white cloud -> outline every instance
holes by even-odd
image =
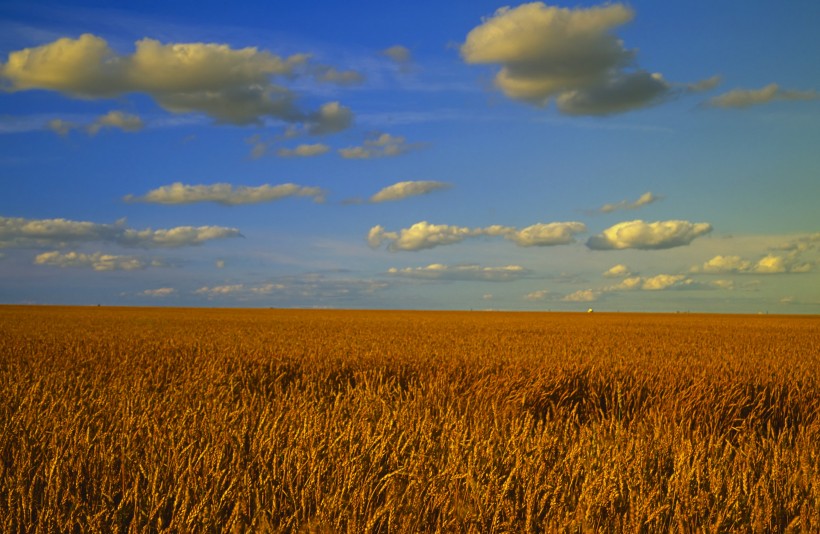
[[[588,289],[583,290],[579,290],[565,296],[560,300],[567,302],[593,302],[598,300],[601,296],[601,292],[596,290]]]
[[[423,195],[435,191],[449,188],[451,185],[447,183],[436,181],[402,181],[389,186],[382,189],[370,198],[370,202],[377,203],[382,202],[399,200],[414,196]]]
[[[691,267],[690,271],[695,273],[716,274],[728,274],[732,273],[747,274],[766,274],[799,273],[810,272],[814,267],[813,263],[799,259],[800,251],[796,250],[785,255],[769,254],[756,261],[748,260],[736,255],[717,255],[700,265]]]
[[[574,115],[603,115],[622,112],[654,104],[675,93],[673,86],[664,80],[662,76],[642,70],[625,71],[635,65],[635,51],[625,49],[622,41],[611,32],[634,19],[634,10],[622,4],[610,4],[598,7],[571,9],[548,6],[541,2],[531,2],[514,8],[504,7],[470,31],[461,49],[462,58],[469,64],[498,64],[501,68],[495,78],[495,85],[510,98],[542,107],[555,97],[560,111]]]
[[[305,68],[311,58],[306,54],[296,54],[285,58],[251,47],[236,49],[224,44],[204,43],[177,43],[163,44],[156,40],[147,38],[136,41],[133,54],[120,54],[113,50],[105,40],[92,34],[83,34],[78,39],[62,38],[44,45],[11,52],[6,63],[0,66],[0,77],[9,91],[45,89],[84,99],[111,98],[130,93],[146,93],[166,110],[173,113],[203,112],[220,123],[244,124],[260,123],[265,116],[289,122],[314,122],[315,118],[299,110],[295,105],[296,95],[289,89],[272,81],[292,79],[303,74],[331,82],[349,83],[353,75],[322,65],[313,69]]]
[[[338,151],[341,156],[346,159],[370,159],[386,157],[392,157],[404,154],[412,150],[418,149],[424,146],[422,143],[408,143],[403,136],[396,136],[386,133],[376,134],[365,140],[362,146],[343,148]]]
[[[320,143],[314,144],[301,144],[296,147],[291,149],[287,148],[279,148],[276,153],[278,157],[312,157],[321,155],[326,153],[331,149],[327,145]],[[253,146],[255,151],[260,144],[257,144]],[[260,157],[255,152],[254,157]],[[266,146],[261,143],[262,148]]]
[[[546,299],[552,296],[551,292],[546,289],[541,290],[537,290],[529,293],[524,296],[524,300],[534,301],[538,301]]]
[[[627,277],[631,275],[629,268],[623,264],[616,264],[609,269],[602,275],[607,278],[616,278]]]
[[[583,223],[577,222],[554,222],[552,223],[540,223],[529,226],[520,230],[512,230],[504,234],[505,238],[510,240],[523,247],[538,246],[549,246],[573,243],[575,234],[586,232],[586,227]]]
[[[164,262],[154,259],[148,259],[130,256],[106,254],[99,252],[88,254],[77,252],[62,253],[58,251],[53,251],[40,254],[35,257],[34,263],[38,265],[49,265],[61,267],[69,267],[90,268],[96,271],[117,271],[121,270],[128,271],[145,269],[149,267],[158,267],[167,266]]]
[[[289,183],[278,185],[265,184],[257,187],[243,186],[236,186],[226,183],[220,183],[209,185],[189,185],[177,182],[150,191],[144,195],[139,197],[128,195],[123,199],[127,202],[139,202],[163,204],[187,204],[201,202],[214,202],[230,206],[274,201],[289,197],[310,197],[316,202],[323,202],[325,195],[325,191],[317,187],[305,187]]]
[[[215,267],[218,269],[222,269],[224,268],[226,264],[225,260],[220,259],[215,261]]]
[[[204,226],[198,227],[186,226],[155,230],[151,229],[137,230],[127,228],[123,219],[114,224],[104,224],[63,219],[33,219],[0,217],[0,248],[19,247],[63,247],[70,243],[93,242],[108,242],[127,247],[153,248],[158,247],[178,247],[202,244],[208,240],[236,237],[242,237],[238,229],[215,226]]]
[[[197,227],[187,226],[175,227],[176,228],[154,230],[150,229],[139,230],[126,229],[116,242],[124,246],[150,248],[158,247],[171,248],[198,245],[211,240],[242,236],[237,229],[215,226],[203,226]]]
[[[379,224],[371,229],[368,236],[368,242],[372,248],[378,247],[385,241],[389,241],[388,250],[395,251],[403,250],[407,251],[427,249],[460,242],[468,237],[476,235],[476,231],[469,228],[446,225],[436,225],[423,221],[414,224],[410,228],[402,229],[399,233],[385,231]]]
[[[431,264],[424,267],[392,268],[387,271],[393,276],[421,279],[448,280],[504,282],[517,280],[527,275],[529,271],[523,267],[516,265],[509,265],[498,267],[486,267],[472,264],[451,266],[443,264]]]
[[[166,287],[161,288],[144,290],[139,295],[145,296],[159,298],[170,296],[176,293],[176,291],[174,288]]]
[[[685,287],[693,284],[692,280],[684,275],[659,274],[655,276],[643,279],[641,289],[649,291],[654,291]]]
[[[796,101],[815,100],[820,98],[820,93],[814,90],[802,91],[782,89],[776,82],[759,89],[736,89],[714,97],[706,103],[712,107],[733,108],[744,108],[763,104],[774,101]]]
[[[615,224],[598,235],[590,237],[587,242],[588,248],[596,250],[625,249],[663,249],[687,245],[696,238],[711,232],[712,226],[707,223],[693,223],[681,220],[660,221],[647,223],[641,220],[634,220]]]
[[[583,223],[571,222],[538,223],[520,230],[513,227],[494,225],[482,228],[474,228],[431,224],[426,221],[421,221],[397,232],[387,231],[380,225],[372,227],[368,235],[368,242],[372,248],[377,248],[385,242],[389,243],[387,248],[391,251],[414,251],[457,243],[471,237],[485,236],[492,237],[503,237],[523,247],[536,246],[549,246],[573,243],[575,234],[583,232],[586,228]]]
[[[632,276],[626,277],[622,281],[615,285],[604,288],[601,292],[634,291],[632,290],[655,291],[674,289],[680,289],[690,287],[695,287],[695,282],[690,278],[685,275],[679,274],[660,274],[650,277]]]
[[[204,286],[194,291],[195,294],[200,295],[204,295],[209,297],[213,297],[229,295],[240,293],[245,291],[245,286],[242,284],[235,284],[233,285],[223,285],[210,287]]]
[[[656,202],[662,198],[650,192],[646,192],[640,196],[637,200],[630,202],[625,200],[617,203],[607,203],[597,210],[602,213],[610,213],[619,210],[633,210],[652,203]]]

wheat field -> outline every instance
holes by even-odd
[[[0,320],[0,531],[13,532],[820,532],[820,317],[537,313],[79,308],[2,306]]]

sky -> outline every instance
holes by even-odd
[[[171,2],[149,0],[113,8],[100,1],[50,3],[30,0],[0,2],[0,303],[146,306],[682,312],[820,314],[820,31],[820,2],[766,0],[515,3],[474,0],[431,1]]]

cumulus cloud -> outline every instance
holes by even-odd
[[[106,40],[91,34],[83,34],[78,39],[64,38],[40,46],[11,52],[6,63],[0,65],[0,79],[8,91],[40,89],[56,91],[73,97],[89,99],[111,98],[130,93],[146,93],[163,108],[172,113],[201,112],[222,123],[243,124],[260,123],[265,116],[289,122],[313,122],[313,118],[295,106],[296,95],[287,87],[273,83],[274,79],[291,79],[309,71],[306,67],[310,59],[308,54],[299,54],[283,57],[252,47],[236,49],[224,44],[204,43],[164,43],[147,38],[136,41],[133,54],[121,54],[112,49]],[[352,75],[329,68],[320,67],[325,81],[348,83]]]
[[[501,67],[495,78],[495,85],[509,98],[540,106],[546,105],[552,98],[556,99],[560,111],[573,115],[603,115],[628,111],[657,103],[675,93],[675,88],[659,74],[639,69],[632,71],[625,70],[634,66],[636,53],[625,48],[623,43],[612,31],[634,19],[634,10],[622,4],[609,4],[599,7],[571,9],[548,6],[541,2],[531,2],[514,8],[504,7],[470,31],[460,50],[463,60],[469,64],[495,64]]]
[[[473,264],[449,266],[449,265],[435,263],[423,267],[391,268],[387,272],[393,276],[421,279],[446,280],[503,282],[518,280],[529,273],[526,268],[516,265],[509,265],[497,267],[485,267]]]
[[[138,230],[127,228],[123,219],[114,224],[104,224],[63,219],[31,219],[7,217],[0,217],[0,248],[19,247],[64,247],[71,243],[94,242],[108,242],[127,247],[153,248],[158,247],[178,247],[198,245],[210,240],[235,237],[242,237],[238,229],[215,226],[184,226],[167,229],[150,229]]]
[[[623,264],[616,264],[602,274],[607,278],[616,278],[627,277],[631,275],[629,268]]]
[[[278,157],[312,157],[321,155],[326,153],[331,149],[327,145],[320,143],[314,144],[303,144],[299,145],[294,148],[279,148],[276,153]],[[255,148],[260,145],[255,145],[254,148]]]
[[[159,298],[170,296],[176,293],[176,291],[174,288],[166,287],[161,288],[144,290],[139,295],[145,296]]]
[[[425,145],[418,143],[408,143],[403,136],[396,136],[386,133],[376,134],[365,140],[362,146],[343,148],[338,151],[341,156],[346,159],[368,159],[398,156],[413,150],[421,148]]]
[[[717,255],[698,266],[693,266],[690,270],[695,273],[714,274],[767,274],[800,273],[810,272],[814,267],[813,263],[800,260],[798,250],[787,254],[769,254],[756,261],[748,260],[736,255]]]
[[[447,183],[436,181],[402,181],[389,186],[382,189],[370,198],[370,202],[376,203],[399,200],[409,197],[423,195],[438,190],[448,189],[452,186]]]
[[[797,101],[814,100],[820,98],[820,93],[814,90],[800,91],[783,89],[776,82],[759,89],[736,89],[714,97],[706,102],[712,107],[733,108],[744,108],[767,103],[774,101]]]
[[[167,265],[162,260],[141,258],[133,256],[115,255],[98,252],[90,254],[75,252],[62,253],[58,251],[52,251],[39,254],[35,258],[34,263],[38,265],[51,265],[61,267],[69,267],[90,268],[96,271],[115,271],[122,270],[126,271],[141,270],[151,267],[162,267]]]
[[[138,197],[129,194],[123,198],[127,202],[139,202],[163,204],[186,204],[202,202],[214,202],[230,206],[274,201],[289,197],[310,197],[316,202],[323,202],[326,192],[321,188],[300,186],[290,183],[275,185],[265,184],[257,187],[243,186],[235,186],[225,183],[220,183],[209,185],[189,185],[177,182],[170,185],[160,187]]]
[[[617,203],[611,203],[605,204],[597,210],[601,213],[609,213],[620,210],[633,210],[658,201],[662,198],[650,192],[646,192],[640,196],[637,200],[631,202],[624,200]]]
[[[575,234],[586,232],[586,227],[583,223],[577,222],[554,222],[552,223],[538,223],[524,228],[520,230],[511,229],[507,232],[503,232],[504,237],[523,247],[538,246],[549,246],[573,243]]]
[[[397,232],[385,230],[381,225],[373,226],[368,235],[368,242],[371,247],[377,248],[387,241],[389,251],[413,251],[432,248],[439,246],[454,244],[471,237],[485,236],[494,237],[500,236],[512,241],[521,247],[538,246],[550,246],[570,243],[574,241],[574,235],[586,231],[584,223],[572,222],[539,223],[520,230],[513,227],[494,225],[482,228],[476,228],[431,224],[424,220]]]
[[[598,235],[590,237],[586,243],[589,248],[595,250],[628,249],[663,249],[687,245],[696,238],[708,234],[713,229],[709,223],[693,223],[681,220],[660,221],[647,223],[641,220],[634,220],[615,224]]]
[[[651,277],[632,276],[626,277],[618,284],[605,288],[602,292],[629,291],[637,290],[652,291],[658,291],[672,289],[679,289],[695,287],[695,282],[690,278],[685,275],[679,274],[659,274]]]

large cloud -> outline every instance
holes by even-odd
[[[305,187],[289,183],[278,185],[265,184],[257,187],[239,186],[223,183],[208,185],[189,185],[177,182],[170,185],[160,187],[138,197],[129,194],[123,199],[128,202],[141,202],[163,204],[186,204],[202,202],[214,202],[225,205],[233,205],[250,204],[273,201],[289,197],[310,197],[316,202],[323,202],[325,195],[325,191],[317,187]]]
[[[7,63],[0,65],[0,79],[8,91],[46,89],[85,99],[108,98],[136,92],[148,94],[163,108],[174,113],[202,112],[220,122],[238,124],[259,123],[266,116],[290,122],[321,123],[321,110],[313,115],[301,111],[295,106],[296,95],[284,86],[272,83],[272,79],[298,76],[309,60],[308,54],[296,54],[285,58],[251,47],[235,49],[223,44],[201,43],[181,43],[163,44],[156,40],[146,38],[136,42],[134,54],[122,55],[113,50],[104,39],[90,34],[84,34],[76,39],[62,38],[46,45],[10,52]]]
[[[470,32],[461,48],[462,59],[471,64],[497,64],[502,67],[495,77],[495,84],[510,98],[541,106],[556,97],[560,111],[575,115],[603,115],[631,110],[653,104],[673,93],[673,87],[659,75],[640,70],[630,71],[623,70],[634,64],[635,52],[627,49],[611,31],[634,19],[634,10],[621,4],[610,4],[599,7],[571,9],[548,6],[541,2],[532,2],[513,8],[503,7]],[[690,85],[688,90],[695,90],[699,85]]]
[[[696,223],[680,220],[645,222],[641,220],[634,220],[616,224],[605,230],[600,235],[590,237],[587,242],[588,248],[596,250],[625,249],[663,249],[687,245],[696,238],[711,232],[712,226],[707,223]]]
[[[427,194],[434,191],[450,188],[450,184],[436,181],[403,181],[384,188],[375,194],[370,199],[371,202],[376,203],[399,200],[409,197]]]
[[[72,243],[95,242],[105,242],[114,243],[127,247],[155,248],[160,247],[178,247],[198,245],[210,240],[235,237],[242,237],[238,229],[215,226],[184,226],[167,229],[150,229],[138,230],[127,228],[123,220],[113,224],[104,224],[63,219],[32,219],[5,217],[0,217],[0,248],[19,247],[62,247]]]
[[[423,267],[393,268],[388,270],[389,274],[395,276],[420,279],[503,282],[517,280],[526,275],[529,271],[523,267],[516,265],[509,265],[498,267],[486,267],[474,264],[460,265],[431,264]]]
[[[773,83],[759,89],[736,89],[714,97],[707,102],[709,106],[728,108],[743,108],[763,104],[774,101],[789,101],[812,100],[820,98],[820,93],[813,90],[805,91],[789,90],[781,88],[778,84]]]
[[[96,271],[112,271],[121,270],[128,271],[145,269],[149,267],[162,267],[168,265],[160,260],[154,259],[149,259],[133,256],[107,254],[100,252],[89,254],[78,252],[72,252],[62,253],[58,251],[52,251],[39,254],[35,258],[34,263],[40,265],[50,265],[62,267],[69,267],[90,268]]]
[[[426,221],[421,221],[397,232],[385,230],[381,225],[373,226],[368,235],[368,242],[374,249],[387,242],[389,251],[417,251],[460,242],[471,237],[486,236],[493,237],[500,236],[512,241],[521,247],[559,245],[573,242],[575,234],[584,232],[586,228],[583,223],[571,222],[538,223],[520,230],[513,227],[494,225],[482,228],[474,228],[431,224]]]

